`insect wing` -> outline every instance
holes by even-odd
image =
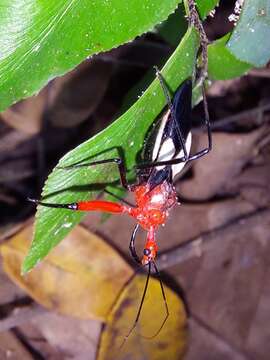
[[[175,143],[177,150],[181,150],[181,143],[179,146],[179,131],[181,131],[182,138],[186,141],[189,134],[191,130],[191,113],[192,107],[191,103],[192,99],[192,84],[191,80],[186,80],[179,88],[176,93],[173,100],[173,107],[174,121],[168,121],[167,124],[168,129],[165,129],[165,131],[168,131],[168,135],[172,138]],[[172,124],[175,120],[176,124]],[[172,117],[172,113],[170,117]]]
[[[172,159],[176,159],[184,157],[183,145],[185,146],[187,155],[189,154],[191,146],[191,108],[192,88],[192,84],[191,80],[188,80],[183,83],[177,91],[173,100],[172,108],[163,119],[159,131],[163,133],[157,135],[153,155],[154,161],[167,161]],[[179,173],[185,165],[184,161],[172,166],[172,173],[173,177]]]
[[[143,163],[153,163],[156,161],[158,153],[162,139],[162,135],[169,115],[169,110],[167,110],[165,114],[160,118],[156,121],[150,130],[146,138],[143,150],[142,157]],[[153,177],[157,169],[154,165],[151,167],[139,170],[138,175],[141,183],[150,181],[150,177]],[[164,167],[159,167],[162,168]]]
[[[167,161],[184,157],[183,145],[185,146],[187,155],[189,154],[191,143],[191,109],[192,87],[192,82],[188,79],[180,86],[175,95],[172,104],[167,111],[154,125],[149,134],[145,143],[143,154],[143,161],[147,163],[152,163],[154,167],[155,162]],[[161,178],[168,177],[168,171],[165,171],[166,165],[155,167],[155,171],[153,168],[141,169],[139,173],[141,180],[148,181],[156,183],[156,177]],[[171,176],[173,177],[179,173],[185,165],[185,161],[179,161],[179,163],[169,166]],[[165,170],[164,174],[155,174],[161,170]]]

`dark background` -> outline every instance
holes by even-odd
[[[211,120],[213,125],[213,152],[187,168],[182,178],[177,181],[176,186],[182,197],[182,205],[173,210],[167,225],[158,234],[160,249],[167,252],[167,258],[160,256],[160,267],[183,289],[190,313],[189,323],[191,336],[186,360],[231,359],[251,359],[268,360],[270,348],[270,307],[269,303],[270,287],[269,277],[270,223],[269,196],[270,184],[270,112],[270,67],[255,69],[240,78],[212,83],[207,94]],[[173,49],[157,32],[140,37],[133,42],[107,53],[93,57],[65,76],[54,80],[36,97],[20,102],[0,115],[0,235],[3,242],[29,219],[36,209],[24,199],[28,196],[39,198],[44,181],[61,156],[111,123],[128,104],[126,95],[146,73],[169,56]],[[88,341],[84,339],[86,328],[77,320],[47,313],[41,318],[35,313],[32,300],[11,282],[1,269],[0,304],[0,358],[29,359],[94,359],[96,340]],[[128,254],[128,241],[134,222],[128,219],[124,222],[117,217],[112,217],[105,223],[96,222],[96,215],[89,215],[84,222],[87,227],[107,239],[123,252]],[[233,1],[225,1],[219,8],[215,17],[206,21],[205,28],[210,40],[214,40],[227,32],[233,25],[226,20],[233,9]],[[194,111],[194,151],[202,147],[206,139],[199,126],[203,113],[199,105]],[[12,320],[17,310],[33,310],[32,316],[24,315],[18,320]],[[92,322],[91,328],[93,339],[97,339],[101,324]],[[67,328],[76,331],[77,341],[73,343],[67,336]]]

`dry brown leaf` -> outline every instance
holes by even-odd
[[[2,267],[1,266],[0,275],[0,281],[1,285],[0,290],[0,305],[6,304],[10,302],[13,302],[25,296],[24,292],[12,283],[5,273],[2,271]]]
[[[43,88],[38,95],[30,97],[15,104],[3,112],[1,114],[1,118],[10,126],[24,133],[32,135],[36,134],[40,131],[42,124],[42,118],[44,110],[45,105],[47,100],[47,88]]]
[[[146,276],[140,275],[136,275],[124,289],[108,318],[108,322],[101,336],[101,340],[99,349],[98,360],[119,360],[130,359],[134,360],[149,359],[153,360],[174,359],[182,359],[186,350],[187,344],[187,322],[185,309],[182,300],[172,290],[165,286],[165,292],[170,314],[164,326],[156,337],[148,340],[142,336],[150,337],[156,333],[160,327],[165,317],[165,305],[162,297],[159,280],[151,278],[140,318],[137,326],[122,347],[121,345],[125,336],[129,331],[133,324],[136,316],[146,280]]]
[[[213,135],[213,150],[198,161],[193,162],[194,177],[190,180],[182,181],[179,190],[182,196],[189,199],[203,200],[208,199],[218,194],[222,194],[226,191],[226,187],[231,185],[234,178],[241,172],[243,168],[255,155],[256,144],[259,142],[266,132],[266,128],[263,127],[247,134],[232,134],[218,133]],[[201,135],[198,140],[198,149],[202,149],[207,142],[205,135]]]
[[[243,198],[247,200],[251,203],[261,207],[269,205],[270,201],[270,169],[269,156],[266,157],[266,164],[249,167],[242,172],[237,178],[233,185],[241,194]]]
[[[19,325],[19,332],[23,335],[24,341],[28,344],[30,348],[34,349],[36,353],[40,355],[39,359],[42,360],[44,359],[49,360],[67,360],[67,352],[62,351],[58,348],[58,344],[51,345],[48,338],[46,337],[46,333],[43,333],[41,325],[39,329],[39,325],[43,324],[43,316],[37,316],[32,321]],[[75,319],[78,321],[86,321],[90,322],[95,320],[85,320]],[[76,318],[66,317],[68,319],[74,319]],[[65,316],[57,315],[60,317],[64,317]],[[54,312],[50,314],[55,315]]]
[[[92,320],[83,320],[60,315],[51,312],[34,318],[32,322],[37,330],[37,328],[48,342],[52,348],[56,349],[63,354],[61,358],[59,353],[55,359],[55,360],[66,359],[91,360],[95,360],[96,351],[102,325],[100,322]]]
[[[6,153],[10,154],[14,154],[16,148],[20,148],[23,144],[25,142],[30,138],[29,134],[26,134],[16,130],[10,129],[9,130],[6,134],[1,136],[0,148],[1,160],[6,156]],[[0,115],[0,120],[1,118],[1,113]]]
[[[2,332],[0,335],[0,359],[19,360],[17,359],[24,360],[32,360],[33,358],[31,355],[13,333],[9,331],[10,332]]]
[[[82,318],[93,318],[105,321],[108,313],[124,285],[132,275],[133,271],[118,253],[100,238],[86,230],[81,226],[77,226],[65,239],[62,243],[58,245],[42,263],[29,274],[21,277],[21,264],[28,250],[32,236],[32,225],[26,227],[1,246],[4,270],[11,278],[17,284],[39,303],[48,308],[53,309],[61,313],[76,316]]]
[[[247,357],[243,354],[242,356],[241,352],[234,348],[221,337],[215,335],[215,333],[210,333],[207,327],[200,326],[199,324],[192,319],[189,323],[191,335],[190,344],[188,351],[186,355],[185,360],[210,360],[208,359],[217,360],[247,360]]]
[[[53,125],[59,127],[70,127],[77,126],[89,117],[95,110],[100,103],[107,89],[113,69],[113,65],[98,59],[84,62],[78,67],[64,76],[57,78],[42,90],[35,96],[30,97],[15,104],[0,114],[0,119],[10,126],[24,133],[32,135],[36,134],[41,130],[42,124],[42,119],[46,110],[46,116]]]
[[[268,348],[265,353],[269,353],[270,344],[266,344],[262,334],[270,333],[267,325],[269,317],[269,308],[260,308],[260,317],[265,319],[265,323],[260,325],[261,329],[259,330],[255,321],[262,292],[265,288],[269,274],[270,228],[270,210],[265,210],[224,228],[213,234],[203,249],[203,255],[199,257],[195,255],[193,259],[190,259],[177,270],[181,272],[181,278],[185,276],[185,285],[186,294],[192,312],[228,342],[239,349],[245,349],[252,327],[256,326],[258,338],[249,340],[260,342],[261,347]]]
[[[48,116],[50,121],[54,126],[67,128],[79,125],[93,113],[101,101],[107,89],[110,78],[112,73],[113,65],[97,59],[84,62],[75,69],[64,76],[56,79],[51,83],[49,95],[49,105]]]

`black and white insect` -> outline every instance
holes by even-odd
[[[191,156],[190,153],[192,138],[191,130],[192,124],[191,117],[192,85],[191,79],[186,80],[179,88],[175,94],[172,102],[167,88],[158,70],[157,75],[167,101],[168,109],[164,115],[155,126],[146,142],[144,150],[144,161],[145,163],[137,166],[138,170],[146,168],[158,170],[163,170],[157,172],[157,181],[153,180],[153,186],[157,183],[161,182],[166,177],[171,182],[181,171],[187,162],[198,158],[208,153],[212,147],[211,135],[208,112],[206,106],[206,118],[205,122],[208,130],[208,147]],[[153,170],[149,172],[153,174]],[[140,175],[140,171],[137,173]]]
[[[208,146],[194,154],[190,154],[192,139],[191,129],[192,125],[191,119],[192,101],[192,79],[185,80],[175,93],[172,101],[167,87],[159,71],[157,69],[157,77],[163,90],[167,103],[168,108],[166,112],[154,127],[146,141],[142,154],[142,162],[135,167],[137,172],[137,180],[135,184],[128,184],[124,163],[121,158],[114,158],[69,166],[63,169],[69,169],[94,166],[109,163],[115,163],[118,167],[121,183],[123,187],[134,194],[135,200],[135,206],[120,203],[98,200],[82,201],[66,204],[49,203],[33,199],[28,200],[44,206],[68,209],[72,211],[98,211],[119,214],[126,214],[134,218],[137,222],[132,234],[129,247],[132,258],[138,263],[149,268],[144,290],[137,315],[133,325],[125,339],[129,336],[135,327],[139,319],[148,285],[152,268],[160,278],[157,266],[155,261],[158,249],[156,238],[156,232],[160,225],[164,225],[171,209],[178,203],[178,197],[173,183],[175,178],[181,171],[187,162],[197,159],[207,154],[212,147],[211,131],[207,106],[203,88],[203,96],[205,116],[204,122],[207,129],[208,139]],[[147,233],[143,254],[141,258],[137,255],[135,245],[136,235],[139,227],[143,228]],[[163,286],[160,279],[161,289],[166,309],[166,316],[158,332],[160,331],[169,316],[169,312]]]

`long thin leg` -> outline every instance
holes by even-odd
[[[63,208],[71,210],[86,211],[99,211],[111,213],[122,213],[126,211],[127,211],[127,207],[121,204],[116,203],[107,201],[100,201],[96,200],[90,201],[85,201],[73,203],[66,204],[50,203],[45,202],[34,199],[28,198],[28,201],[30,201],[43,206],[54,208]]]
[[[145,298],[149,282],[150,275],[151,271],[151,262],[149,262],[148,265],[148,272],[146,281],[142,297],[138,311],[133,325],[126,336],[125,336],[121,345],[120,347],[121,349],[132,332],[135,328],[138,322],[141,312],[142,308]]]
[[[170,110],[170,114],[175,124],[177,123],[175,117],[173,106],[172,104],[170,95],[167,87],[164,81],[160,72],[156,66],[155,67],[156,75],[159,81],[166,99],[167,103],[168,106]],[[187,151],[185,144],[184,138],[180,130],[180,129],[177,128],[177,130],[179,138],[184,154],[184,158],[187,159],[188,156]]]
[[[129,206],[130,207],[134,207],[136,206],[132,203],[123,198],[122,197],[115,194],[113,192],[106,189],[104,189],[104,193],[105,193],[113,197],[117,200]]]
[[[123,160],[120,158],[110,158],[112,159],[107,159],[80,164],[76,164],[64,167],[57,167],[57,168],[66,170],[70,169],[77,168],[92,166],[110,163],[114,163],[117,164],[120,176],[120,179],[122,186],[128,190],[130,190],[130,186],[128,183],[126,175],[126,168],[125,168]]]
[[[163,285],[159,271],[155,262],[153,261],[152,261],[156,274],[159,280],[162,294],[163,300],[165,305],[166,313],[165,317],[161,325],[155,334],[149,337],[147,336],[142,336],[147,339],[151,339],[155,337],[159,334],[166,322],[169,316],[169,310]]]
[[[139,224],[136,224],[136,225],[132,233],[132,234],[129,247],[132,258],[138,263],[141,264],[140,258],[138,256],[135,247],[135,240],[137,232],[139,228]]]
[[[171,160],[148,163],[143,163],[136,166],[137,169],[144,169],[151,168],[159,166],[174,165],[182,162],[186,162],[195,160],[205,155],[211,151],[212,147],[212,136],[208,109],[207,102],[205,94],[205,88],[203,83],[202,87],[203,97],[203,101],[205,116],[205,124],[207,129],[208,139],[208,146],[204,149],[200,151],[195,154],[190,156],[187,159],[185,156],[180,158],[172,159]]]
[[[195,160],[205,155],[211,151],[212,147],[212,137],[210,121],[208,108],[206,96],[205,91],[205,86],[203,82],[202,86],[203,102],[205,117],[205,124],[207,129],[208,141],[208,147],[202,150],[188,158],[188,162],[189,161]]]

